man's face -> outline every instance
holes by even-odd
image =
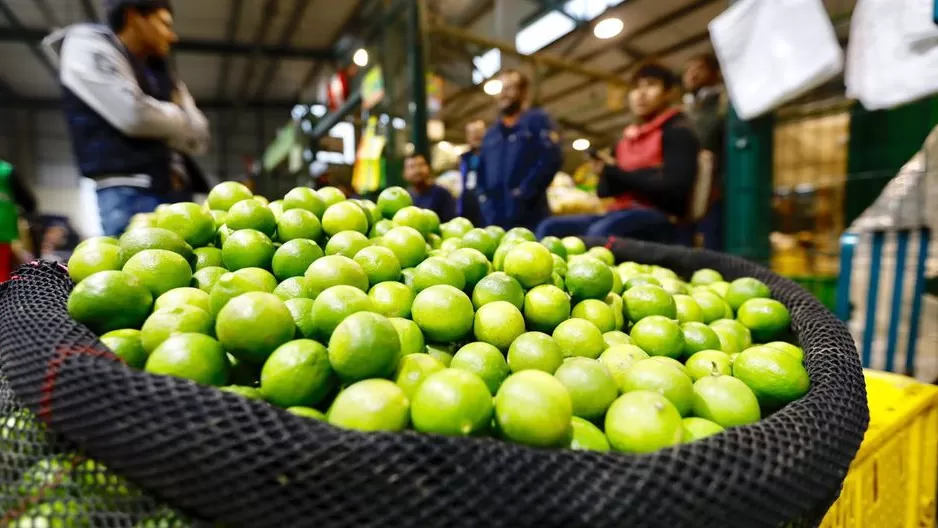
[[[502,88],[500,93],[496,97],[497,104],[500,112],[507,115],[512,115],[516,114],[521,110],[522,104],[526,95],[522,83],[522,79],[519,73],[513,72],[500,75]]]
[[[694,92],[703,87],[708,86],[714,83],[715,77],[714,73],[703,59],[693,59],[686,64],[682,79],[685,91],[690,92]]]
[[[630,110],[636,117],[643,118],[655,114],[661,110],[667,103],[667,94],[664,85],[660,80],[651,78],[642,78],[637,81],[628,93]]]
[[[173,28],[174,23],[172,13],[166,9],[159,9],[144,16],[133,9],[128,14],[128,26],[137,34],[152,56],[160,58],[168,56],[172,47],[179,39]]]
[[[466,127],[466,141],[471,149],[477,149],[481,147],[485,132],[485,127],[484,123],[480,121],[476,121],[468,124]]]
[[[417,155],[406,159],[404,166],[404,178],[408,183],[413,184],[421,183],[427,181],[429,178],[429,167],[425,159],[422,155]]]

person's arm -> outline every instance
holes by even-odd
[[[184,110],[173,103],[159,101],[143,93],[128,59],[105,35],[90,31],[73,31],[65,39],[62,45],[60,79],[62,84],[113,126],[129,137],[156,139],[168,139],[192,136],[192,127]]]
[[[456,200],[448,190],[442,187],[437,187],[438,196],[437,213],[442,223],[443,222],[447,222],[456,217]]]
[[[561,168],[563,155],[555,125],[546,114],[540,113],[534,117],[535,121],[532,125],[531,131],[538,136],[533,140],[537,150],[532,157],[535,161],[521,181],[517,189],[512,193],[524,200],[530,200],[544,193],[550,185],[556,174]]]
[[[205,115],[199,110],[193,98],[183,82],[177,82],[178,105],[186,113],[191,131],[191,136],[183,141],[173,137],[170,141],[170,147],[189,155],[196,156],[205,154],[208,150],[210,143],[211,135],[209,122]]]
[[[622,192],[633,192],[646,198],[659,208],[671,213],[682,214],[687,207],[687,201],[692,191],[698,168],[699,143],[692,129],[684,123],[678,123],[665,128],[662,137],[663,163],[660,167],[628,171],[623,171],[618,166],[607,165],[604,170],[601,179],[606,181],[607,189],[614,187]]]

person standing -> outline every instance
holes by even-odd
[[[729,105],[716,57],[711,52],[690,57],[685,66],[682,78],[685,93],[684,98],[685,112],[691,120],[700,141],[702,151],[709,152],[713,160],[713,182],[708,210],[697,224],[697,233],[702,236],[705,248],[719,251],[723,249],[723,225],[722,178],[726,145],[726,121]]]
[[[543,219],[550,215],[546,191],[562,164],[562,153],[555,125],[543,109],[529,107],[529,79],[519,71],[507,70],[500,75],[502,88],[496,99],[500,115],[498,120],[485,134],[480,152],[478,196],[483,222],[487,225],[497,225],[503,228],[524,227],[534,230]]]
[[[479,225],[483,222],[477,194],[479,168],[481,159],[480,154],[483,141],[486,132],[485,123],[479,120],[468,123],[466,127],[466,138],[469,150],[460,156],[460,168],[462,188],[458,202],[456,214],[469,220],[475,225]]]
[[[59,64],[64,110],[79,168],[83,175],[96,181],[99,212],[104,234],[119,237],[135,214],[153,212],[160,203],[192,200],[192,192],[207,192],[208,186],[204,176],[191,157],[206,152],[209,141],[209,124],[184,85],[173,77],[167,61],[172,45],[179,40],[173,29],[173,13],[169,0],[104,0],[108,26],[81,24],[66,28],[47,37],[45,44]]]
[[[406,157],[404,164],[404,179],[409,185],[408,191],[411,195],[414,206],[434,211],[438,216],[441,222],[447,222],[456,216],[456,201],[451,193],[444,188],[434,183],[426,157],[419,152]]]
[[[19,238],[20,227],[19,223],[20,209],[25,213],[33,213],[36,208],[36,201],[32,191],[19,180],[13,166],[6,161],[0,160],[0,283],[9,279],[18,260],[15,254],[13,245]]]

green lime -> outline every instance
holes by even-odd
[[[465,287],[465,277],[462,271],[455,265],[441,257],[430,257],[423,261],[415,268],[414,277],[414,290],[418,293],[432,286],[443,285],[451,286],[462,291]]]
[[[739,308],[737,314],[737,320],[751,331],[752,337],[759,342],[769,342],[783,335],[788,331],[791,321],[790,313],[782,303],[772,299],[755,298],[744,302]]]
[[[155,302],[153,308],[155,312],[164,309],[168,309],[184,305],[196,307],[210,313],[210,296],[205,292],[195,288],[185,287],[168,291],[159,297]]]
[[[565,277],[568,270],[568,266],[566,260],[562,258],[556,254],[552,254],[552,258],[554,263],[553,268],[553,272],[563,278]]]
[[[637,360],[622,376],[621,392],[626,393],[641,390],[645,390],[659,393],[665,396],[675,407],[682,416],[686,416],[690,412],[693,398],[693,386],[691,378],[680,370],[666,363],[649,360]]]
[[[213,321],[209,313],[202,309],[192,306],[183,305],[156,311],[148,317],[141,329],[141,343],[145,351],[150,354],[163,342],[173,335],[185,333],[198,333],[211,336],[213,332]]]
[[[312,311],[314,304],[314,300],[307,298],[295,298],[284,301],[293,318],[296,328],[296,337],[311,338],[315,336],[315,324],[312,318]]]
[[[627,283],[628,280],[635,276],[645,274],[646,270],[646,266],[638,263],[629,261],[630,262],[623,262],[616,266],[616,271],[623,283]]]
[[[192,271],[188,262],[178,254],[165,250],[144,250],[131,257],[123,267],[123,272],[133,276],[139,280],[141,284],[148,288],[155,298],[170,290],[188,286],[192,280]]]
[[[202,247],[194,250],[195,260],[195,264],[194,269],[197,271],[209,267],[224,267],[222,252],[221,249],[213,247]]]
[[[651,361],[657,362],[672,366],[683,373],[689,378],[691,377],[689,372],[685,365],[679,361],[675,359],[665,356],[652,356],[648,358]]]
[[[650,271],[651,275],[660,281],[669,280],[679,280],[678,276],[673,270],[659,266],[652,265]]]
[[[525,288],[531,288],[549,282],[553,269],[553,259],[548,249],[535,242],[523,242],[511,249],[504,258],[504,270],[506,274],[514,278]]]
[[[608,266],[613,266],[615,263],[615,259],[614,255],[611,250],[605,247],[601,246],[596,246],[591,248],[587,251],[587,255],[593,256],[604,263]]]
[[[78,251],[85,248],[100,245],[108,245],[120,248],[120,242],[117,238],[105,236],[94,236],[96,237],[91,237],[82,241],[76,246],[74,251]]]
[[[707,288],[721,297],[721,298],[726,299],[730,288],[730,284],[726,282],[720,281],[722,282],[715,282],[708,285],[707,284]]]
[[[355,231],[343,231],[330,238],[326,244],[325,251],[325,255],[340,255],[352,259],[356,256],[358,252],[370,246],[372,242],[364,235]]]
[[[511,372],[515,373],[527,370],[539,370],[553,375],[563,362],[563,352],[560,347],[551,336],[540,332],[528,332],[519,336],[512,342],[507,354],[507,363]]]
[[[540,240],[540,243],[546,247],[550,252],[563,260],[567,259],[567,251],[562,242],[558,237],[548,236]]]
[[[659,393],[645,390],[636,390],[622,395],[612,403],[605,417],[605,432],[611,446],[614,450],[627,453],[648,453],[679,444],[683,438],[683,427],[680,413],[670,401]]]
[[[442,371],[447,368],[436,359],[427,354],[409,354],[402,357],[394,377],[395,383],[402,388],[408,398],[413,399],[414,395],[419,387],[427,377],[436,372]]]
[[[606,332],[602,335],[607,348],[607,349],[617,345],[632,344],[632,341],[628,334],[618,330],[613,331]]]
[[[299,298],[313,298],[307,280],[303,277],[292,277],[283,281],[276,287],[272,293],[279,298],[285,301],[290,299]]]
[[[188,262],[194,261],[193,249],[177,234],[171,231],[154,227],[126,231],[120,238],[120,254],[121,262],[125,263],[138,253],[145,250],[154,250],[159,249],[173,252],[179,254]]]
[[[685,295],[689,293],[689,289],[685,283],[679,280],[673,279],[661,279],[659,282],[664,290],[673,295]]]
[[[461,237],[463,247],[474,249],[482,253],[488,259],[493,258],[498,245],[496,239],[484,229],[475,228],[465,233]]]
[[[688,373],[694,381],[710,375],[732,375],[732,363],[728,354],[718,350],[702,350],[693,354],[687,361],[685,365]]]
[[[769,410],[776,410],[793,401],[799,399],[807,393],[810,387],[810,380],[807,372],[800,360],[793,355],[777,348],[765,346],[756,346],[744,350],[733,362],[733,375],[745,383],[754,393],[762,409]]]
[[[441,221],[438,214],[434,211],[430,209],[419,209],[423,217],[423,222],[427,232],[426,237],[428,241],[432,239],[433,236],[438,236]]]
[[[610,294],[614,294],[620,297],[624,291],[624,283],[614,267],[609,266],[612,273],[613,281],[613,285]]]
[[[717,327],[711,327],[717,335],[720,342],[719,350],[732,356],[738,354],[742,349],[739,342],[738,332],[726,326],[719,326]]]
[[[710,323],[710,327],[719,334],[722,329],[733,334],[739,347],[739,352],[752,346],[752,335],[749,329],[740,322],[732,319],[720,319]]]
[[[524,317],[529,327],[535,330],[545,332],[553,332],[556,327],[571,316],[571,301],[569,295],[559,288],[552,285],[541,285],[530,290],[524,297]]]
[[[225,268],[211,266],[209,267],[200,269],[193,274],[192,286],[204,292],[209,293],[220,278],[228,272]]]
[[[213,218],[215,223],[216,231],[223,226],[227,220],[227,211],[212,210],[210,213]],[[272,208],[272,212],[275,212],[276,217],[276,212]]]
[[[232,232],[225,241],[222,247],[223,260],[226,268],[233,271],[244,268],[251,267],[270,269],[275,250],[274,244],[269,237],[260,231],[249,229],[245,229]]]
[[[771,298],[771,292],[767,286],[759,280],[749,277],[745,277],[736,280],[729,284],[728,292],[723,296],[734,312],[738,311],[740,307],[745,301],[756,298]]]
[[[586,247],[584,242],[580,238],[571,236],[569,237],[564,237],[561,241],[569,256],[577,255],[586,253]]]
[[[614,312],[611,306],[602,301],[594,299],[587,299],[578,303],[573,309],[571,313],[572,317],[586,320],[594,324],[603,333],[615,330],[617,327]]]
[[[702,322],[709,324],[725,317],[726,311],[729,305],[718,295],[710,291],[694,291],[691,295],[692,299],[697,303],[702,315]]]
[[[451,252],[464,247],[461,239],[457,238],[449,238],[445,239],[440,243],[439,250],[447,252]]]
[[[658,279],[648,274],[637,274],[627,279],[624,283],[624,289],[627,291],[640,286],[648,286],[648,285],[661,287],[662,285]]]
[[[291,210],[304,210],[314,214],[317,218],[321,218],[325,211],[326,206],[325,202],[319,194],[314,190],[308,187],[298,187],[289,191],[283,198],[282,207],[284,212]]]
[[[472,302],[463,292],[451,286],[445,285],[436,285],[428,288],[417,294],[412,307],[412,316],[426,337],[432,341],[445,343],[456,341],[463,338],[472,330],[475,316]]]
[[[82,247],[77,247],[68,261],[68,273],[75,284],[96,273],[104,271],[121,271],[122,264],[119,246],[108,243],[98,243],[96,244],[89,244]]]
[[[136,369],[143,369],[149,354],[143,347],[141,340],[141,331],[132,329],[123,329],[109,332],[100,337],[100,341],[120,358],[129,366]]]
[[[380,379],[369,379],[354,383],[338,394],[327,414],[328,423],[338,427],[368,432],[377,431],[401,432],[408,426],[410,415],[410,402],[402,389],[391,381]]]
[[[691,284],[696,286],[697,285],[705,286],[716,282],[720,282],[724,281],[723,276],[718,272],[714,270],[706,268],[703,268],[696,271],[691,278]]]
[[[489,266],[489,262],[484,254],[477,250],[468,247],[454,250],[446,256],[446,260],[458,268],[464,275],[467,288],[473,288],[488,274]]]
[[[477,283],[472,292],[472,302],[476,310],[484,305],[492,302],[501,301],[507,301],[521,309],[525,304],[526,299],[524,290],[518,281],[504,273],[498,272],[487,276]]]
[[[309,266],[305,273],[308,282],[314,299],[328,288],[340,285],[351,286],[364,292],[368,291],[369,282],[366,273],[359,264],[350,258],[338,255],[331,255],[317,259]]]
[[[291,407],[286,409],[286,412],[300,417],[322,421],[326,422],[326,416],[320,411],[316,409],[305,407]]]
[[[630,336],[634,344],[652,356],[665,356],[673,358],[681,358],[685,345],[683,332],[677,322],[666,317],[654,315],[646,317],[634,324],[631,331]]]
[[[328,342],[334,331],[345,318],[355,313],[362,312],[372,312],[374,307],[368,295],[358,288],[346,285],[337,285],[326,289],[315,298],[311,314],[315,330],[315,336],[323,342]]]
[[[273,235],[277,228],[277,222],[272,212],[264,205],[256,200],[250,199],[246,199],[234,204],[230,209],[226,217],[226,224],[228,228],[235,232],[242,230],[252,230],[260,232],[269,237]]]
[[[625,309],[625,305],[624,301],[620,295],[612,292],[606,297],[605,302],[612,310],[614,321],[614,326],[612,331],[617,331],[625,327],[625,317],[624,313]]]
[[[504,271],[504,261],[508,253],[515,247],[521,244],[523,241],[519,239],[516,238],[512,239],[504,239],[497,248],[492,260],[495,271]]]
[[[377,204],[378,210],[385,219],[392,219],[396,213],[402,209],[413,205],[412,199],[407,190],[401,187],[389,187],[381,192],[378,197]]]
[[[677,309],[675,299],[661,287],[652,285],[641,285],[627,290],[623,295],[625,310],[630,321],[636,324],[647,317],[656,316],[661,316],[671,319],[676,319]]]
[[[522,227],[515,227],[507,231],[505,237],[517,238],[525,241],[536,242],[536,236],[530,229]]]
[[[498,301],[482,306],[475,314],[473,329],[475,337],[480,341],[491,344],[503,351],[507,351],[513,341],[525,331],[525,320],[520,310],[510,303],[505,301]]]
[[[401,345],[396,328],[385,316],[364,311],[350,314],[336,327],[329,340],[329,360],[335,371],[344,382],[348,383],[370,378],[381,378],[390,376],[394,371],[401,353]]]
[[[406,286],[413,291],[414,287],[414,282],[415,268],[405,268],[407,269],[402,269],[400,281]]]
[[[481,378],[469,371],[451,368],[430,374],[419,386],[414,395],[411,407],[411,416],[414,428],[419,432],[439,434],[451,436],[469,436],[485,430],[491,422],[493,411],[493,400],[488,388]]]
[[[565,445],[569,439],[573,409],[572,401],[566,388],[559,380],[547,373],[536,370],[525,370],[508,376],[495,397],[495,416],[499,431],[506,438],[515,442],[537,447],[555,447]]]
[[[75,287],[70,294],[67,305],[68,314],[78,322],[83,324],[99,335],[112,330],[140,327],[150,312],[154,297],[139,279],[130,274],[119,271],[103,271],[90,276]]]
[[[150,354],[144,369],[151,374],[173,376],[187,379],[203,384],[221,387],[227,384],[229,373],[229,364],[224,349],[218,341],[206,335],[198,333],[190,334],[177,334],[164,341],[159,347]]]
[[[388,317],[410,317],[415,294],[410,288],[403,284],[398,282],[380,282],[372,287],[368,294],[373,304],[374,310],[379,313]]]
[[[690,442],[702,439],[707,437],[712,436],[724,431],[723,427],[709,420],[696,417],[683,418],[684,435],[683,442]]]
[[[454,345],[426,344],[426,353],[448,368],[451,364],[454,354]]]
[[[227,239],[233,231],[229,229],[227,225],[223,225],[218,228],[217,233],[216,240],[214,244],[217,247],[222,247]]]
[[[492,395],[496,394],[501,385],[511,372],[503,354],[499,349],[490,344],[482,342],[468,343],[458,350],[451,361],[450,368],[468,371],[476,375],[484,381]]]
[[[423,354],[427,352],[427,348],[423,334],[417,324],[408,319],[397,317],[390,317],[390,321],[397,332],[400,344],[400,356],[405,356],[415,354]]]
[[[456,238],[460,238],[469,231],[474,228],[473,224],[467,219],[462,217],[458,217],[442,224],[440,228],[441,233],[444,240]]]
[[[495,240],[497,244],[500,244],[504,237],[506,233],[502,227],[496,225],[492,225],[484,228]]]
[[[195,203],[187,202],[182,202],[169,205],[155,216],[157,227],[175,232],[193,247],[199,247],[207,245],[214,239],[216,228],[214,218],[211,213]]]
[[[210,312],[214,317],[233,298],[248,292],[262,292],[271,293],[277,286],[276,280],[269,272],[255,268],[245,268],[236,272],[225,273],[217,280],[210,293]]]
[[[241,201],[252,198],[253,194],[247,186],[237,182],[228,181],[217,185],[208,193],[207,202],[210,210],[228,211],[232,206]]]
[[[274,253],[271,263],[271,268],[275,276],[282,281],[292,277],[303,277],[311,264],[324,256],[323,250],[313,240],[296,239],[283,243]]]
[[[708,326],[702,323],[696,322],[681,323],[681,329],[684,336],[684,345],[681,357],[688,358],[700,351],[705,350],[719,350],[721,345],[721,341],[715,332]]]
[[[800,362],[804,362],[804,352],[802,348],[797,346],[790,343],[780,341],[776,341],[765,344],[765,346],[778,349],[788,353],[792,355]]]
[[[317,194],[322,198],[327,209],[332,205],[342,202],[347,199],[346,198],[345,194],[337,188],[330,186],[326,186],[317,190]]]
[[[240,360],[255,364],[262,364],[276,348],[292,339],[295,335],[296,325],[291,313],[282,300],[269,293],[259,292],[249,292],[231,299],[218,313],[215,330],[218,340],[229,352]]]
[[[323,215],[321,224],[324,231],[328,236],[333,236],[343,231],[356,231],[362,234],[367,234],[369,229],[369,220],[365,211],[359,206],[351,202],[341,202],[328,206]]]
[[[649,358],[648,354],[636,346],[629,344],[620,344],[611,346],[602,353],[598,359],[606,368],[615,382],[620,392],[623,391],[624,382],[626,378],[626,373],[636,362]]]
[[[376,203],[372,201],[367,199],[363,199],[356,202],[363,207],[369,215],[372,226],[383,219],[380,211],[379,211]]]
[[[601,418],[619,393],[616,383],[609,372],[603,364],[597,360],[583,357],[575,357],[563,362],[554,375],[567,389],[570,395],[573,406],[573,415],[589,420],[597,420]]]
[[[704,323],[704,315],[700,306],[694,298],[688,295],[682,294],[673,295],[676,307],[676,319],[682,323],[695,322]]]
[[[372,239],[376,239],[383,236],[392,229],[397,226],[390,220],[382,219],[375,223],[371,230],[370,229],[369,235]]]
[[[402,226],[393,228],[382,236],[381,244],[394,252],[400,262],[402,268],[408,268],[415,267],[423,261],[427,252],[425,240],[418,230],[408,227]]]
[[[396,255],[389,248],[378,246],[370,246],[362,249],[354,255],[354,259],[361,267],[367,276],[369,284],[374,285],[381,283],[399,280],[401,273],[401,265]]]
[[[317,216],[313,213],[304,209],[291,209],[284,212],[277,221],[277,231],[278,239],[282,242],[299,239],[319,240],[322,235],[322,227],[320,221]]]
[[[326,348],[321,344],[311,340],[302,339],[288,342],[277,348],[265,362],[261,371],[260,388],[266,400],[273,404],[283,408],[298,407],[311,407],[320,402],[334,386],[335,379]]]
[[[608,452],[610,449],[610,445],[603,432],[591,422],[577,416],[575,416],[571,419],[572,437],[568,448],[573,450],[586,451]]]
[[[565,276],[565,282],[568,292],[577,300],[589,299],[605,299],[612,289],[614,284],[613,273],[607,265],[598,259],[582,257],[574,259],[569,262],[567,272]]]
[[[599,357],[606,347],[600,330],[592,323],[583,319],[572,318],[565,321],[558,325],[551,335],[560,347],[565,357],[585,357],[595,359]]]
[[[695,416],[709,420],[725,428],[746,425],[756,422],[761,418],[759,403],[754,393],[743,381],[731,376],[715,376],[711,375],[697,380],[694,384],[693,413]]]

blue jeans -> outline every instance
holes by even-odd
[[[540,223],[537,230],[537,237],[554,236],[558,237],[588,235],[586,236],[623,236],[642,240],[669,243],[674,241],[674,228],[667,215],[654,209],[643,208],[616,211],[603,215],[578,215],[551,217]]]
[[[170,201],[165,197],[161,196],[144,189],[122,186],[120,187],[109,187],[97,191],[98,208],[104,234],[105,236],[119,237],[125,230],[134,214],[151,213],[161,204]]]

